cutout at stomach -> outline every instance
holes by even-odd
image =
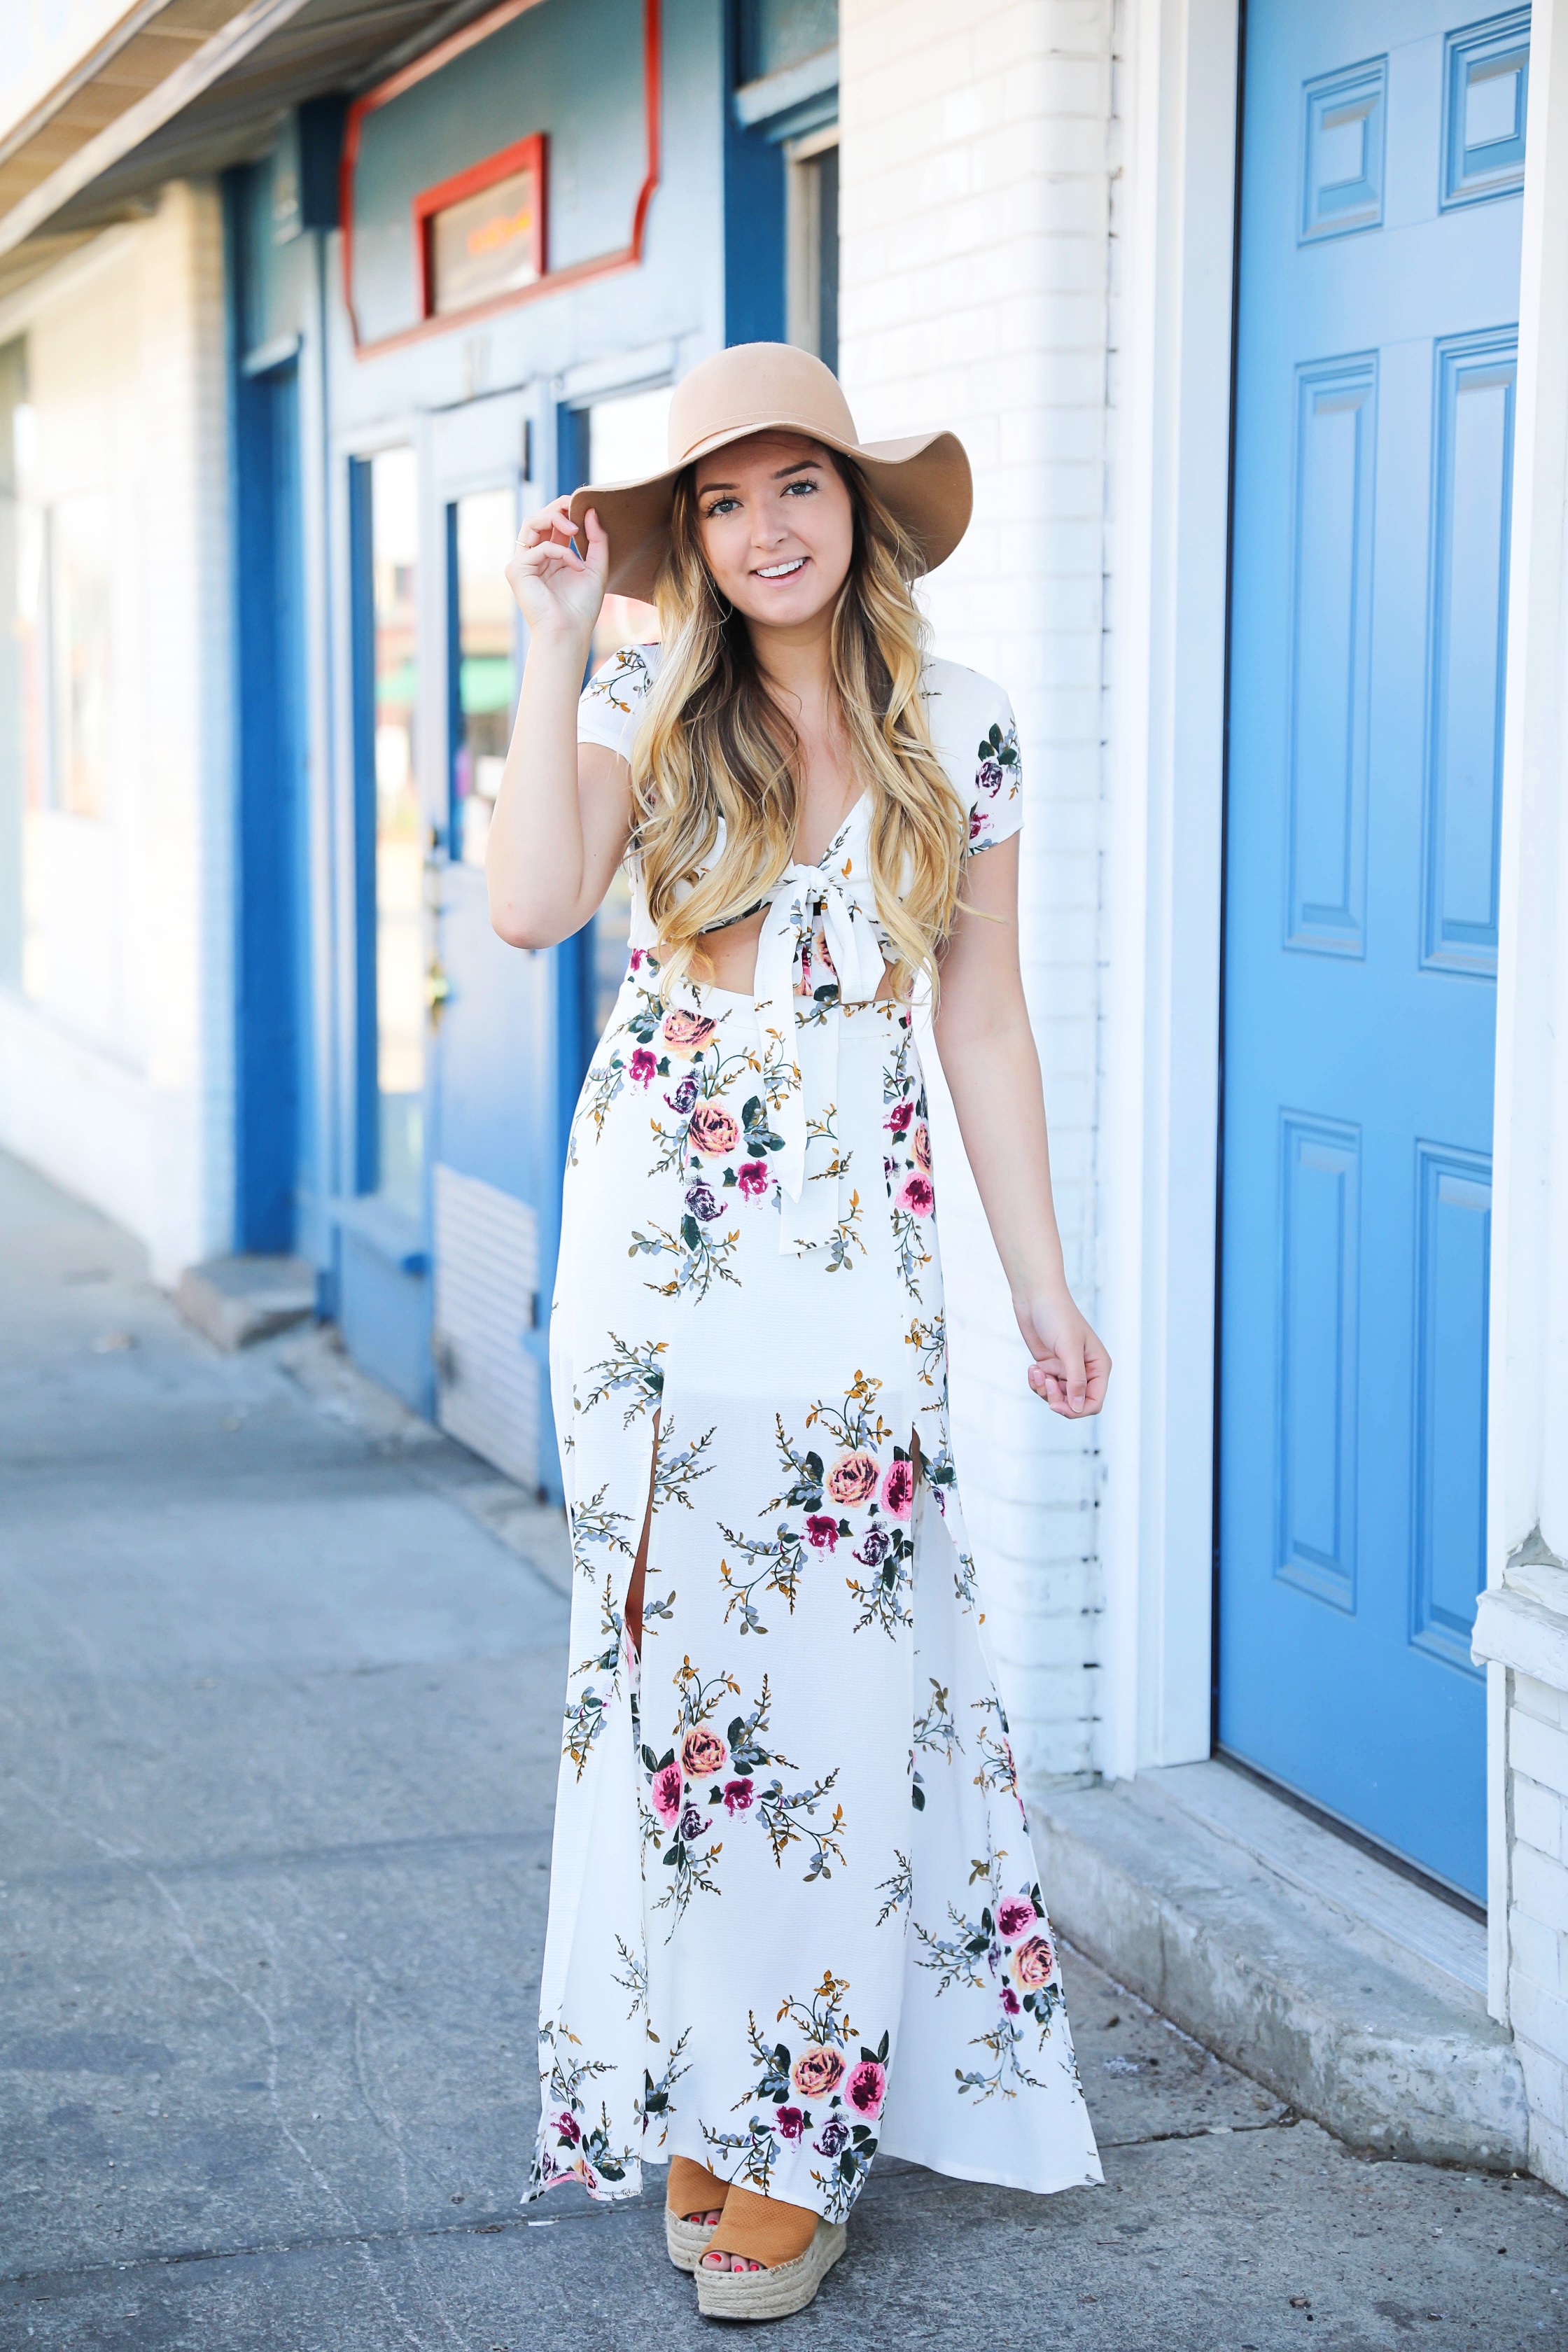
[[[690,976],[699,982],[743,995],[754,992],[758,945],[766,913],[766,908],[704,937]],[[885,964],[877,993],[878,1002],[890,1000],[894,993],[892,972]]]

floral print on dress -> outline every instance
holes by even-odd
[[[832,1878],[832,1864],[845,1861],[843,1804],[826,1805],[838,1779],[838,1767],[802,1786],[788,1790],[777,1772],[765,1783],[763,1775],[772,1767],[796,1769],[772,1743],[770,1688],[765,1673],[752,1711],[732,1714],[721,1730],[721,1719],[742,1696],[742,1684],[727,1672],[705,1678],[687,1657],[675,1675],[679,1711],[672,1741],[660,1757],[645,1739],[639,1754],[647,1780],[645,1817],[646,1842],[659,1849],[658,1864],[671,1874],[652,1908],[672,1910],[671,1936],[694,1895],[720,1893],[718,1872],[726,1822],[765,1834],[775,1864],[782,1866],[787,1850],[799,1844],[806,1858],[805,1883]]]
[[[1021,763],[1016,725],[993,722],[978,747],[975,774],[975,792],[970,813],[969,845],[971,855],[987,849],[1017,829],[1004,820],[1019,797]]]
[[[829,2221],[843,2221],[863,2187],[879,2144],[875,2127],[887,2096],[889,2035],[885,2029],[875,2049],[859,2041],[842,2003],[849,1985],[828,1971],[807,2001],[785,1995],[774,2023],[788,2021],[791,2038],[770,2042],[752,2014],[748,2035],[758,2079],[736,2103],[738,2108],[755,2102],[757,2109],[742,2133],[702,2125],[705,2140],[720,2159],[741,2158],[738,2171],[721,2162],[713,2167],[754,2190],[768,2194],[782,2154],[802,2148],[822,2161],[809,2169],[819,2196],[812,2201]]]
[[[572,1120],[551,1338],[552,1383],[574,1551],[573,1616],[542,2006],[540,2138],[531,2193],[572,2179],[600,2199],[637,2193],[645,2160],[679,2153],[769,2194],[843,2219],[879,2153],[1044,2190],[1099,2179],[1004,1715],[985,1652],[982,1599],[951,1441],[936,1173],[915,1016],[869,988],[868,810],[860,803],[815,869],[790,869],[765,992],[667,986],[635,877],[629,965]],[[936,660],[925,680],[934,741],[982,848],[1017,829],[1017,750],[1006,698],[974,674]],[[637,647],[602,670],[584,698],[580,732],[629,751],[658,655]],[[640,1642],[627,1629],[627,1594],[638,1553],[645,1559]]]

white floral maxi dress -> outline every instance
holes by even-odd
[[[771,898],[752,994],[690,987],[666,1000],[636,878],[630,966],[580,1096],[569,1150],[551,1359],[574,1562],[570,1666],[540,2022],[542,2115],[530,2195],[575,2178],[597,2198],[637,2194],[643,2159],[684,2154],[725,2178],[841,2220],[880,2148],[949,2174],[1044,2192],[1100,2179],[999,1699],[987,1660],[949,1439],[944,1328],[925,1094],[910,1012],[873,996],[882,971],[861,803],[816,866],[792,866]],[[1007,698],[973,672],[936,660],[925,683],[933,738],[983,851],[1020,824],[1018,755]],[[618,654],[584,693],[578,735],[628,753],[658,649]],[[622,1618],[652,1476],[641,1659]]]

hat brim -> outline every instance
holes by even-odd
[[[770,430],[798,434],[852,459],[913,542],[928,573],[947,559],[966,530],[973,509],[973,480],[967,453],[951,430],[866,445],[840,440],[796,419],[779,417],[719,432],[697,446],[679,466],[630,483],[584,486],[574,493],[569,509],[574,529],[580,530],[585,511],[594,508],[611,544],[607,591],[651,602],[668,536],[676,480],[687,467],[721,447]]]

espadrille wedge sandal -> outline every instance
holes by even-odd
[[[754,2323],[787,2316],[804,2308],[814,2299],[826,2274],[845,2251],[847,2231],[843,2224],[819,2220],[811,2242],[798,2259],[777,2266],[744,2272],[699,2266],[695,2269],[699,2310],[706,2317]]]
[[[667,2204],[665,2210],[665,2229],[667,2247],[670,2260],[677,2268],[688,2273],[695,2273],[717,2225],[686,2219],[673,2212]]]

